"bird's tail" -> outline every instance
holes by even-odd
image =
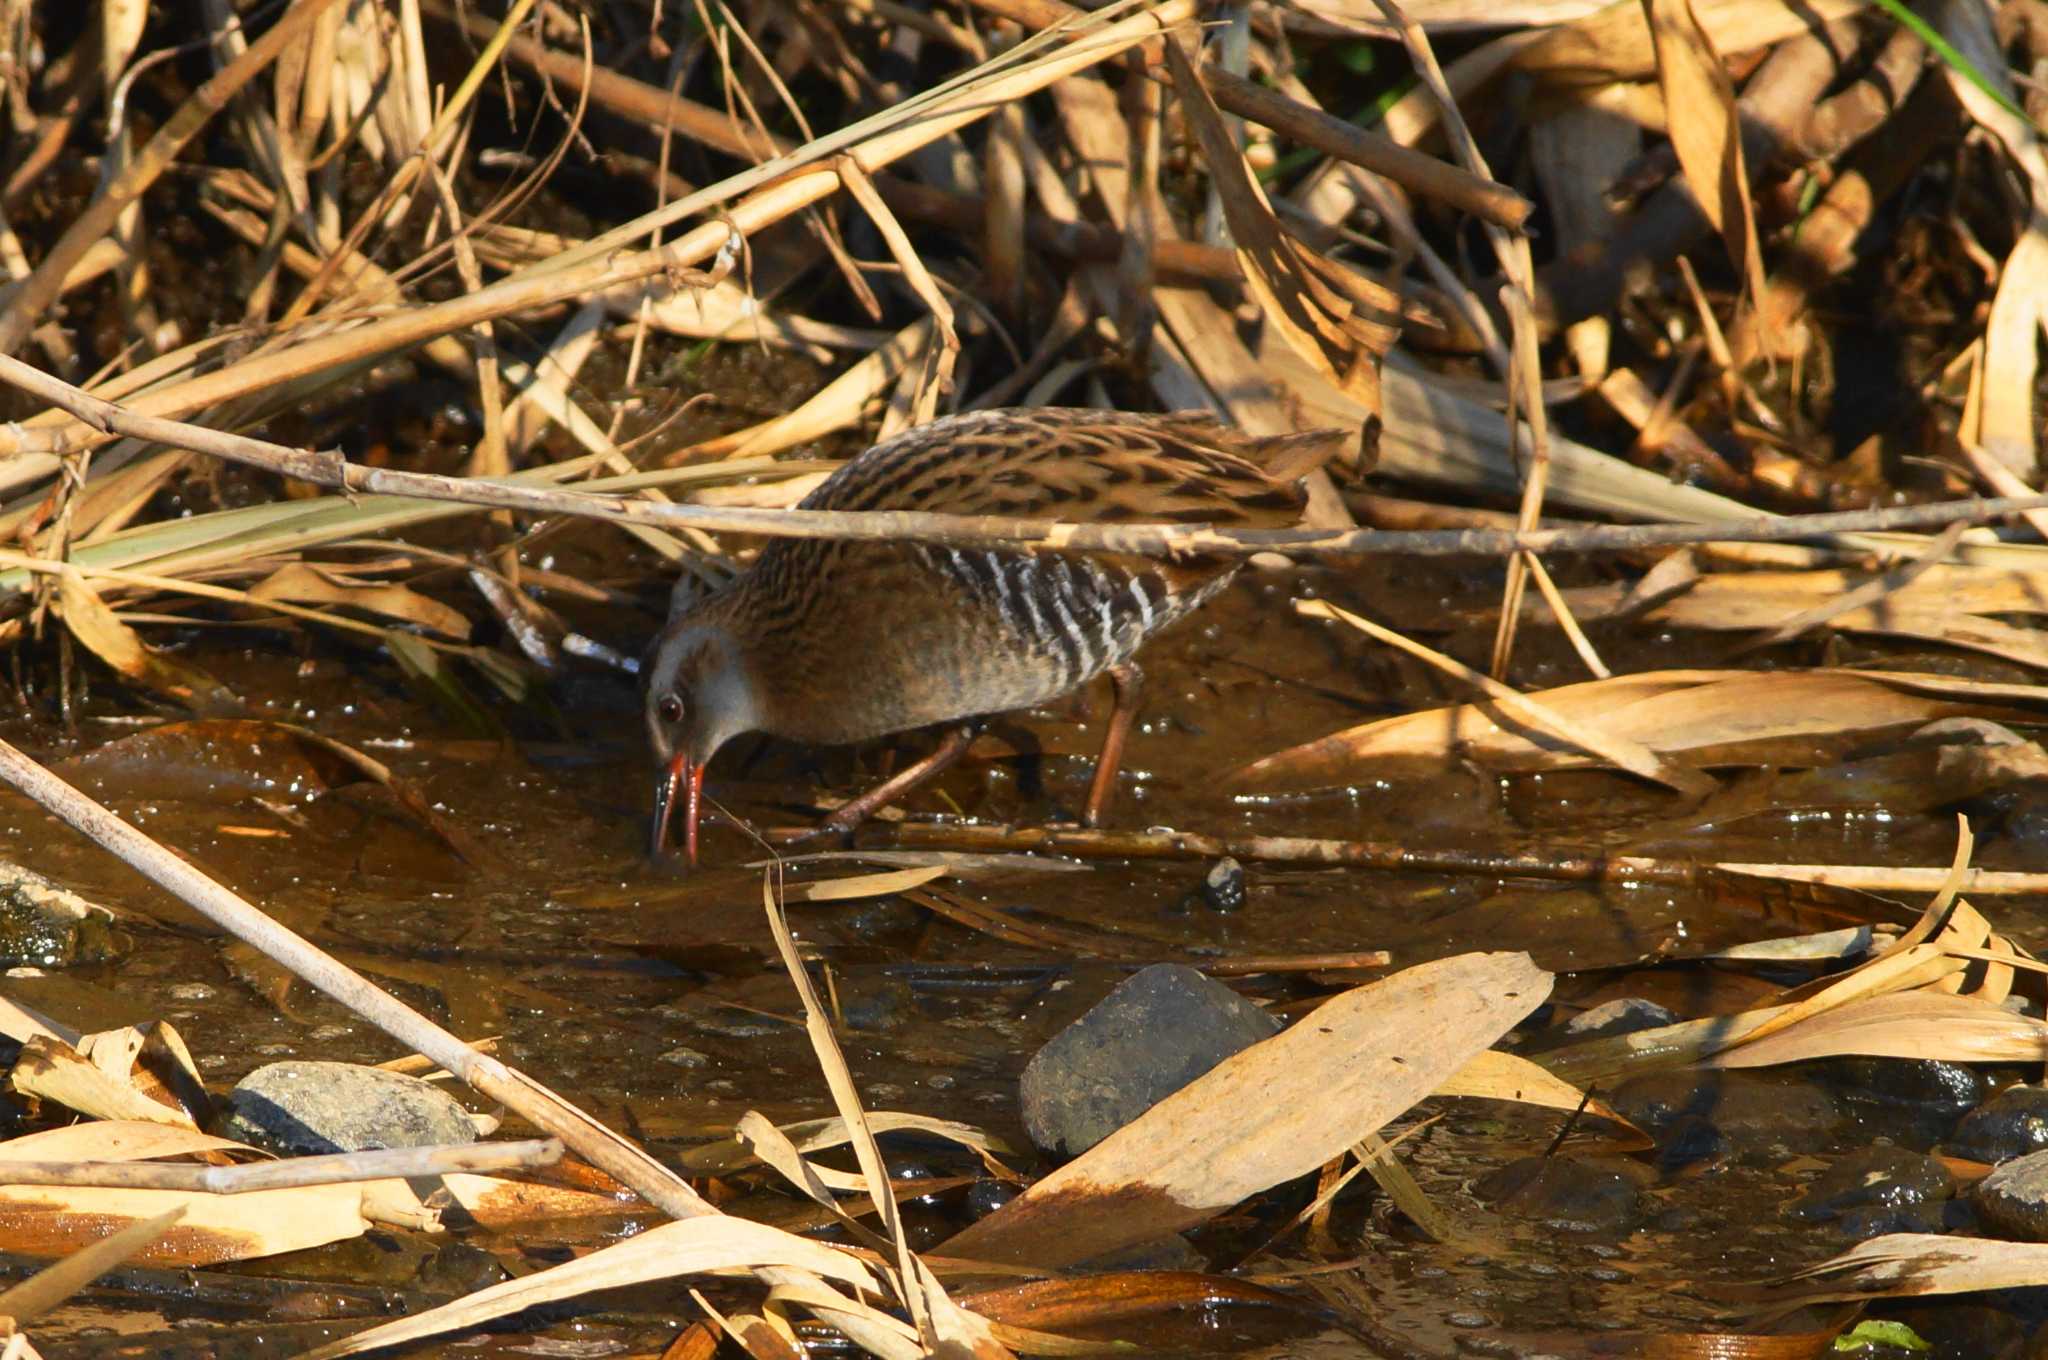
[[[1328,467],[1348,478],[1365,475],[1377,461],[1377,418],[1357,433],[1340,427],[1322,428],[1256,439],[1246,453],[1272,478],[1290,484],[1321,468]]]

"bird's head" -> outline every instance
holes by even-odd
[[[681,798],[686,858],[695,865],[704,766],[728,740],[756,727],[754,692],[735,641],[724,625],[687,616],[672,623],[657,639],[646,666],[645,718],[653,751],[661,768],[656,788],[652,849],[657,858],[666,851],[669,823]]]

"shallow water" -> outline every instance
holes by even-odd
[[[831,1111],[760,915],[759,845],[729,825],[709,828],[696,875],[649,863],[644,844],[652,778],[630,683],[594,672],[557,682],[549,711],[493,709],[502,735],[479,735],[420,698],[378,654],[328,641],[208,633],[184,646],[263,718],[300,723],[375,756],[421,793],[469,858],[376,783],[348,783],[288,741],[208,727],[201,742],[167,736],[167,719],[101,679],[65,733],[39,698],[0,722],[0,735],[63,769],[121,814],[465,1038],[499,1036],[499,1055],[674,1161],[752,1108],[783,1121]],[[1240,835],[1327,836],[1481,853],[1587,854],[1639,848],[1651,828],[1661,854],[1700,859],[1946,864],[1955,829],[1948,811],[1769,812],[1704,832],[1673,834],[1673,795],[1597,771],[1505,778],[1473,768],[1366,771],[1345,791],[1259,800],[1231,794],[1218,776],[1247,760],[1373,717],[1455,699],[1451,684],[1335,625],[1299,619],[1289,601],[1313,593],[1424,634],[1498,598],[1494,564],[1366,562],[1355,568],[1251,574],[1147,656],[1147,706],[1110,824]],[[1489,1172],[1547,1149],[1564,1122],[1557,1114],[1479,1102],[1434,1103],[1401,1154],[1461,1238],[1428,1244],[1366,1187],[1340,1198],[1327,1240],[1292,1234],[1250,1263],[1255,1274],[1356,1259],[1325,1295],[1422,1355],[1558,1353],[1558,1335],[1719,1328],[1737,1319],[1709,1286],[1770,1277],[1848,1246],[1832,1229],[1787,1222],[1780,1209],[1828,1159],[1879,1140],[1931,1142],[1910,1101],[1872,1099],[1835,1121],[1791,1126],[1652,1174],[1636,1221],[1617,1229],[1496,1212],[1475,1189]],[[1206,863],[1110,862],[1067,873],[1004,871],[951,884],[952,891],[1052,926],[1113,934],[1138,957],[1234,956],[1387,949],[1397,967],[1470,950],[1525,949],[1562,977],[1545,1023],[1612,996],[1650,996],[1687,1015],[1737,1008],[1764,990],[1753,978],[1695,968],[1637,969],[1651,955],[1815,929],[1723,889],[1543,882],[1251,864],[1244,909],[1218,913],[1195,892]],[[1014,1083],[1029,1054],[1128,967],[970,932],[900,898],[791,908],[793,924],[850,1020],[840,1037],[869,1106],[962,1120],[1024,1147]],[[399,1056],[391,1041],[196,919],[17,796],[0,796],[4,854],[126,914],[116,959],[9,979],[7,993],[88,1031],[148,1017],[173,1020],[217,1089],[282,1056],[377,1062]],[[418,1305],[450,1241],[379,1230],[363,1240],[235,1268],[231,1274],[334,1283],[334,1298],[295,1288],[239,1306],[99,1293],[44,1331],[46,1354],[121,1352],[115,1333],[172,1319],[199,1353],[288,1354],[341,1310]],[[1007,721],[910,813],[1034,823],[1073,815],[1105,694],[1072,705]],[[419,1353],[647,1354],[696,1313],[680,1287],[642,1290]],[[711,793],[757,826],[803,821],[821,788],[846,793],[880,772],[883,750],[813,752],[742,741],[713,765]],[[1314,1353],[1359,1342],[1315,1319],[1220,1306],[1108,1328],[1152,1353]],[[1290,1186],[1195,1236],[1210,1269],[1233,1268],[1281,1228],[1309,1191]],[[618,1228],[582,1222],[551,1233],[454,1235],[525,1272]],[[1616,670],[1708,663],[1698,643],[1594,630]],[[2022,790],[1985,822],[1978,863],[2021,868],[2033,805]],[[1514,679],[1526,688],[1584,678],[1552,633],[1525,636]],[[799,1202],[744,1178],[721,1183],[735,1211],[803,1223]],[[949,1177],[978,1169],[937,1147],[895,1142],[896,1167]],[[931,1246],[963,1220],[960,1194],[913,1210],[918,1246]],[[1839,1095],[1844,1078],[1817,1065],[1743,1080]],[[1342,982],[1263,976],[1238,985],[1280,1004]],[[2023,944],[2043,934],[2030,903],[1979,904]],[[591,624],[630,650],[651,621],[616,612]],[[1468,625],[1433,639],[1480,663],[1490,634]]]

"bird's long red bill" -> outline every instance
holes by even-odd
[[[657,784],[653,821],[652,854],[659,859],[667,850],[669,825],[675,813],[677,798],[681,794],[686,862],[694,867],[697,861],[697,849],[704,767],[691,761],[687,755],[679,753],[670,760]]]

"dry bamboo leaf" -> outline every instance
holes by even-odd
[[[833,1191],[867,1193],[865,1176],[813,1164],[805,1160],[785,1135],[763,1116],[751,1111],[739,1122],[737,1138],[757,1161],[780,1174],[783,1178],[818,1204],[844,1219]]]
[[[1512,497],[1522,494],[1504,413],[1470,398],[1406,359],[1398,348],[1388,356],[1381,378],[1384,413],[1379,470],[1390,476]],[[1634,520],[1710,521],[1756,517],[1757,510],[1699,487],[1685,485],[1552,432],[1550,439],[1550,472],[1546,503]],[[1256,359],[1270,382],[1282,384],[1303,409],[1300,425],[1357,426],[1372,413],[1345,395],[1270,329],[1263,332]]]
[[[1322,1322],[1321,1307],[1309,1298],[1275,1289],[1238,1276],[1184,1271],[1108,1271],[1076,1277],[1039,1280],[989,1289],[969,1296],[963,1301],[990,1319],[1072,1330],[1134,1324],[1148,1315],[1180,1309],[1209,1309],[1231,1304],[1272,1309]]]
[[[993,1335],[986,1321],[958,1307],[938,1280],[909,1247],[887,1169],[859,1098],[856,1085],[823,1007],[800,958],[775,889],[778,874],[764,873],[762,883],[763,907],[782,962],[804,1006],[806,1031],[839,1115],[844,1121],[870,1198],[877,1211],[883,1244],[895,1251],[894,1289],[914,1321],[921,1343],[934,1352],[998,1360],[1011,1354]]]
[[[1721,234],[1753,304],[1762,301],[1764,278],[1733,81],[1689,0],[1642,0],[1656,53],[1658,74],[1665,100],[1667,129],[1683,172],[1704,214]]]
[[[1706,797],[1717,787],[1707,776],[1672,765],[1643,743],[1615,732],[1598,718],[1571,716],[1475,671],[1446,656],[1322,600],[1296,601],[1296,611],[1307,617],[1335,619],[1422,660],[1488,694],[1490,705],[1506,711],[1519,725],[1533,727],[1580,750],[1630,772],[1693,798]]]
[[[1438,1085],[1433,1094],[1439,1097],[1459,1097],[1503,1100],[1567,1111],[1581,1110],[1630,1128],[1635,1127],[1606,1104],[1526,1058],[1490,1048],[1478,1054]]]
[[[303,604],[325,604],[343,606],[406,623],[456,640],[467,640],[470,635],[469,621],[460,611],[399,584],[361,582],[330,568],[299,562],[286,565],[249,589],[249,598],[259,601],[281,600]]]
[[[1832,630],[1911,638],[1982,652],[2038,668],[2048,668],[2048,647],[2038,630],[1983,616],[1996,614],[2037,615],[2048,613],[2048,578],[2039,569],[2002,562],[1934,565],[1888,591],[1881,599],[1828,615],[1825,626]],[[1641,617],[1665,625],[1719,631],[1778,630],[1803,615],[1836,607],[1855,591],[1883,578],[1870,573],[1833,569],[1717,573],[1697,579],[1682,592],[1652,604]],[[1601,617],[1629,611],[1626,599],[1612,587],[1566,592],[1580,617]]]
[[[100,7],[102,26],[101,57],[104,83],[107,90],[112,91],[136,50],[146,25],[149,7],[148,0],[102,0]]]
[[[1857,926],[1828,931],[1756,941],[1685,956],[1700,961],[1783,963],[1788,962],[1834,962],[1858,957],[1869,952],[1874,936],[1870,926]]]
[[[1566,717],[1598,722],[1604,731],[1692,764],[1817,763],[1829,740],[1919,726],[1946,716],[1981,716],[2003,721],[2038,721],[2039,706],[2048,702],[2048,687],[1989,685],[1902,673],[1832,670],[1761,672],[1696,670],[1652,672],[1568,685],[1529,696]],[[1518,771],[1583,767],[1589,762],[1584,752],[1513,728],[1490,703],[1435,709],[1364,724],[1253,762],[1234,775],[1248,786],[1265,789],[1318,787],[1350,782],[1377,761],[1473,759],[1490,768]]]
[[[730,279],[708,288],[677,288],[662,279],[619,286],[602,294],[603,305],[615,316],[638,321],[642,298],[647,299],[646,321],[656,328],[675,335],[715,340],[768,343],[803,351],[824,362],[837,350],[869,352],[889,342],[892,332],[816,321],[801,315],[771,309]]]
[[[204,1090],[181,1043],[170,1047],[159,1038],[153,1046],[154,1069],[136,1066],[135,1060],[152,1041],[137,1028],[82,1037],[80,1049],[45,1038],[29,1039],[7,1080],[17,1093],[51,1101],[96,1119],[144,1121],[197,1129],[195,1117],[171,1092],[195,1092],[203,1100]],[[181,1056],[185,1071],[174,1072]]]
[[[933,865],[792,884],[785,889],[785,902],[829,902],[872,898],[891,895],[924,885],[945,876],[949,871],[945,865]]]
[[[1885,1297],[1907,1297],[2038,1286],[2048,1282],[2048,1244],[1985,1240],[1938,1235],[1901,1233],[1875,1237],[1825,1261],[1793,1273],[1772,1284],[1742,1291],[1741,1297],[1788,1308],[1827,1301],[1861,1301]]]
[[[1511,64],[1525,71],[1540,72],[1551,79],[1605,85],[1620,80],[1640,80],[1657,76],[1656,51],[1643,10],[1639,5],[1610,4],[1519,49]],[[1865,0],[1815,0],[1813,4],[1793,7],[1776,0],[1694,0],[1694,15],[1715,51],[1733,54],[1772,44],[1865,9]]]
[[[74,1046],[81,1036],[79,1032],[10,998],[0,997],[0,1033],[18,1043],[24,1043],[38,1037]]]
[[[156,1240],[136,1258],[154,1266],[197,1266],[281,1254],[355,1237],[367,1228],[361,1187],[352,1185],[307,1186],[228,1196],[150,1190],[0,1185],[0,1231],[12,1251],[35,1256],[63,1256],[131,1223],[154,1218],[173,1208],[183,1208],[183,1217],[176,1229]]]
[[[557,1185],[470,1173],[449,1173],[436,1178],[436,1183],[480,1225],[500,1231],[579,1218],[604,1218],[641,1212],[639,1201],[623,1201],[615,1197]]]
[[[208,675],[160,655],[145,646],[137,634],[117,617],[79,572],[68,568],[59,573],[58,606],[67,628],[84,646],[128,680],[170,698],[189,709],[201,712],[239,709],[239,701]]]
[[[324,1360],[413,1341],[472,1326],[526,1309],[607,1289],[698,1274],[776,1266],[799,1269],[870,1292],[880,1292],[880,1281],[851,1254],[776,1229],[727,1216],[710,1215],[660,1226],[567,1263],[495,1285],[420,1314],[377,1326],[307,1353],[300,1360]],[[860,1311],[862,1306],[843,1296],[835,1296],[839,1311]]]
[[[1473,954],[1432,962],[1339,995],[1282,1033],[1235,1055],[939,1248],[947,1255],[1057,1267],[1196,1224],[1271,1186],[1315,1169],[1423,1098],[1526,1015],[1548,994],[1552,979],[1524,954]]]
[[[1753,1043],[1746,1043],[1703,1059],[1709,1067],[1767,1066],[1828,1056],[1855,1055],[1966,1062],[2041,1062],[2048,1059],[2048,1023],[2012,1012],[1995,1003],[1921,988],[1860,999],[1834,1008]]]
[[[1612,0],[1504,0],[1503,4],[1485,0],[1409,0],[1400,7],[1404,15],[1430,33],[1458,32],[1470,29],[1549,27],[1579,20],[1606,7]],[[1398,36],[1394,27],[1371,0],[1301,0],[1296,8],[1362,34],[1384,37]]]
[[[1311,251],[1283,230],[1177,39],[1169,38],[1164,47],[1187,117],[1198,138],[1229,224],[1243,274],[1267,324],[1278,328],[1291,346],[1342,391],[1373,414],[1363,425],[1362,459],[1368,469],[1376,450],[1380,408],[1379,365],[1400,334],[1399,301],[1392,293]]]
[[[909,1130],[951,1142],[985,1157],[1009,1153],[1013,1150],[1001,1140],[971,1125],[919,1115],[892,1111],[875,1111],[865,1114],[866,1125],[875,1134]],[[680,1163],[693,1174],[730,1174],[753,1164],[755,1159],[742,1140],[733,1138],[685,1150]],[[801,1153],[809,1154],[846,1144],[852,1137],[844,1119],[834,1116],[779,1126],[781,1132]]]
[[[1693,1064],[1705,1054],[1730,1044],[1765,1023],[1782,1008],[1770,1007],[1730,1016],[1714,1016],[1611,1037],[1593,1039],[1537,1055],[1538,1064],[1557,1077],[1580,1086],[1613,1084],[1648,1071]]]
[[[269,1155],[248,1145],[204,1133],[190,1127],[143,1121],[101,1119],[14,1138],[0,1143],[0,1160],[69,1160],[134,1161],[183,1156],[217,1161],[221,1153],[236,1152],[259,1158]]]
[[[0,1318],[9,1332],[13,1331],[56,1308],[101,1275],[134,1258],[183,1217],[184,1207],[175,1205],[154,1218],[132,1224],[77,1251],[0,1294]]]

